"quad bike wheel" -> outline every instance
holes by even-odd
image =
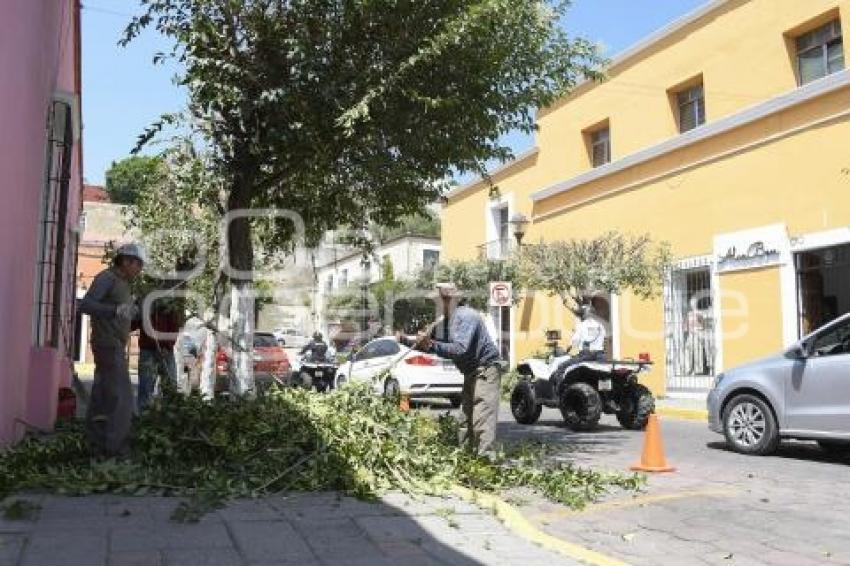
[[[654,412],[655,406],[655,401],[653,396],[648,388],[640,384],[633,384],[624,390],[619,404],[621,409],[616,413],[617,419],[623,428],[630,430],[642,430],[646,427],[650,414]]]
[[[574,431],[579,432],[595,430],[602,415],[602,401],[598,392],[590,385],[583,382],[576,382],[564,388],[561,392],[559,402],[560,409],[566,425]]]
[[[542,405],[537,402],[533,385],[527,381],[520,381],[514,388],[511,395],[510,403],[512,413],[517,423],[527,425],[534,424],[540,417],[542,410]]]

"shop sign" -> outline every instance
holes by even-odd
[[[714,244],[718,272],[724,272],[757,268],[784,264],[790,245],[784,225],[775,225],[767,227],[716,236]]]

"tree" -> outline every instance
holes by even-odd
[[[376,238],[379,242],[383,243],[402,236],[418,236],[439,237],[441,232],[441,222],[439,217],[431,211],[427,209],[420,213],[406,216],[399,219],[397,223],[376,227],[373,231]]]
[[[599,59],[594,44],[567,36],[558,23],[563,11],[544,0],[435,0],[424,2],[389,0],[141,0],[144,12],[129,23],[123,42],[130,41],[151,25],[174,42],[172,51],[154,58],[174,57],[184,66],[179,81],[188,91],[188,117],[204,131],[214,173],[224,186],[219,199],[222,215],[259,207],[283,208],[296,211],[307,226],[306,238],[316,241],[323,232],[341,225],[392,224],[399,217],[420,212],[448,188],[448,180],[455,172],[485,173],[486,162],[511,158],[511,150],[498,141],[509,130],[533,131],[535,109],[550,104],[584,78],[598,76]],[[252,283],[255,220],[241,216],[228,223],[224,245],[233,297],[234,338],[243,346],[251,342]],[[279,217],[263,239],[269,251],[291,247],[297,229]],[[235,359],[244,392],[253,391],[252,362],[248,354]],[[139,138],[142,146],[176,116],[166,115]]]
[[[579,239],[521,246],[517,255],[518,278],[521,285],[530,290],[546,291],[551,296],[558,296],[565,306],[575,312],[580,305],[587,303],[594,294],[603,293],[618,294],[627,289],[644,298],[649,298],[657,294],[670,263],[669,245],[665,243],[654,245],[648,235],[626,236],[615,231],[611,231],[592,239]]]
[[[135,203],[141,194],[152,187],[162,182],[166,174],[163,159],[159,156],[148,156],[134,155],[118,161],[113,161],[110,167],[105,174],[105,189],[114,203],[131,205]]]

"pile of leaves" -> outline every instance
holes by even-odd
[[[367,386],[350,385],[325,396],[297,389],[275,389],[257,399],[204,401],[196,395],[185,397],[169,392],[136,421],[131,454],[123,460],[92,459],[81,424],[65,424],[49,437],[31,438],[0,454],[0,496],[19,491],[42,491],[78,495],[94,493],[185,495],[190,500],[179,509],[177,519],[190,520],[232,497],[255,497],[276,492],[336,490],[366,499],[391,488],[411,493],[442,493],[455,484],[487,492],[519,487],[529,488],[555,501],[579,508],[612,487],[638,489],[642,483],[642,477],[603,474],[554,461],[539,450],[525,446],[492,460],[472,454],[457,445],[457,421],[448,415],[438,419],[424,412],[400,412],[396,405],[372,394]]]

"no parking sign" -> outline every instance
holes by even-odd
[[[512,303],[512,284],[509,282],[490,282],[490,307],[510,307]]]

